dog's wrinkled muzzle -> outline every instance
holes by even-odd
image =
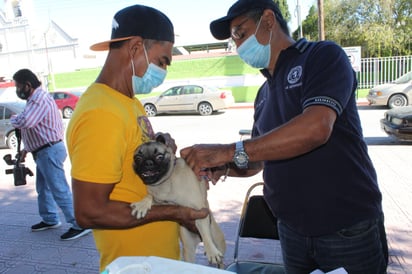
[[[146,170],[148,171],[143,171],[143,172],[138,174],[139,176],[146,185],[155,185],[162,177],[163,176],[159,170]]]
[[[155,163],[151,160],[146,160],[139,164],[140,163],[135,163],[134,165],[134,169],[136,173],[142,180],[144,184],[149,185],[154,185],[163,180],[161,180],[169,170],[169,166],[170,162],[166,161],[161,163]]]

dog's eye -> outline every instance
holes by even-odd
[[[164,155],[163,154],[159,154],[157,155],[156,156],[156,162],[162,162],[164,159]]]

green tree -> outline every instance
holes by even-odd
[[[402,45],[402,51],[399,52],[399,55],[403,54],[408,55],[412,55],[412,40],[411,36],[412,30],[412,0],[399,0],[395,1],[393,11],[394,9],[395,17],[396,32],[395,39],[395,43]]]
[[[325,26],[325,35],[326,39],[335,41],[342,46],[361,46],[363,57],[379,57],[384,56],[407,55],[412,54],[410,33],[412,32],[412,21],[411,16],[412,4],[412,0],[324,0]],[[307,17],[302,24],[304,36],[312,40],[317,40],[318,35],[317,24],[318,15],[316,6],[312,6]],[[297,38],[297,32],[293,32],[293,37]]]
[[[313,4],[309,10],[308,14],[306,18],[302,23],[303,36],[309,40],[317,40],[318,38],[318,22],[317,24],[318,17],[318,13],[317,9]],[[296,40],[299,36],[299,29],[297,29],[292,33],[292,37]]]
[[[274,1],[278,6],[284,18],[287,22],[290,22],[291,18],[291,17],[288,6],[287,1],[288,0],[274,0]]]

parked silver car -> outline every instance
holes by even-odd
[[[391,83],[383,84],[370,89],[367,99],[370,105],[385,105],[391,108],[406,106],[412,104],[412,71],[403,75]]]
[[[159,113],[186,112],[197,112],[201,115],[210,115],[214,112],[226,109],[234,103],[234,98],[230,90],[222,90],[217,88],[201,85],[183,85],[170,88],[158,96],[145,98],[140,100],[142,103],[148,116],[155,116]]]
[[[17,139],[15,135],[15,128],[11,125],[10,120],[11,116],[17,114],[21,113],[24,109],[25,105],[25,100],[20,102],[0,102],[0,147],[7,147],[11,149],[17,149]]]

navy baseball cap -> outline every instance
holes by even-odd
[[[150,39],[160,41],[166,41],[174,43],[174,31],[173,24],[167,16],[158,10],[147,6],[139,5],[134,5],[125,8],[117,12],[114,16],[112,23],[112,31],[110,40],[98,43],[91,46],[90,49],[96,51],[109,50],[110,43],[130,39],[136,36],[140,36],[144,39]]]
[[[223,40],[229,38],[231,35],[230,26],[230,22],[235,18],[246,13],[251,10],[259,8],[266,9],[272,9],[276,14],[281,15],[280,11],[278,7],[273,0],[239,0],[233,4],[228,11],[227,15],[211,22],[210,27],[211,32],[214,37],[219,40]]]

